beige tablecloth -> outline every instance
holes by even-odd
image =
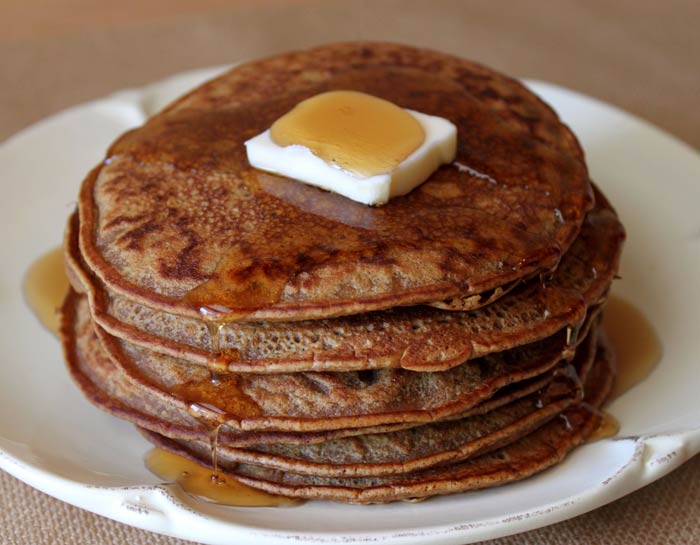
[[[0,21],[0,140],[55,111],[125,87],[141,85],[182,70],[240,60],[324,42],[355,39],[383,39],[428,46],[478,60],[510,74],[554,82],[610,102],[654,123],[695,147],[700,147],[700,40],[700,2],[570,1],[382,1],[254,0],[226,2],[222,0],[125,0],[119,3],[70,0],[3,0]],[[495,544],[574,543],[585,544],[700,543],[700,456],[657,483],[603,508],[558,525],[491,542]],[[0,472],[0,544],[178,544],[182,541],[140,531],[78,509],[51,498]]]

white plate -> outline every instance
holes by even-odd
[[[700,450],[700,333],[697,312],[700,307],[700,159],[696,152],[644,122],[600,102],[546,83],[530,82],[531,87],[553,106],[578,134],[587,153],[591,173],[618,209],[629,232],[622,265],[623,280],[616,282],[614,290],[639,307],[653,321],[664,346],[663,360],[650,378],[613,403],[609,410],[623,423],[619,438],[579,447],[564,463],[531,479],[494,489],[438,498],[419,504],[400,503],[367,507],[313,502],[291,509],[227,508],[196,500],[171,485],[162,485],[144,468],[143,457],[150,445],[129,425],[103,413],[84,400],[65,372],[57,340],[42,328],[21,299],[21,277],[34,259],[60,243],[64,221],[73,207],[80,182],[114,137],[143,120],[183,91],[218,72],[214,68],[177,76],[142,89],[123,92],[62,112],[14,136],[0,147],[2,267],[0,271],[0,336],[3,362],[0,368],[0,467],[33,486],[69,503],[137,527],[210,544],[262,544],[304,542],[465,543],[528,530],[578,515],[629,493],[666,474]]]

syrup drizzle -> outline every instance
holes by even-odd
[[[146,464],[155,474],[177,482],[188,492],[225,505],[250,506],[272,506],[293,505],[300,502],[272,495],[244,485],[231,476],[224,476],[219,469],[219,450],[220,434],[224,425],[231,420],[228,415],[235,415],[239,418],[261,414],[260,407],[238,386],[238,377],[229,373],[221,345],[221,338],[225,322],[205,320],[210,340],[210,349],[207,361],[208,379],[183,382],[171,387],[169,392],[188,403],[190,414],[195,417],[206,430],[209,443],[211,470],[171,453],[156,449],[150,453]],[[202,309],[202,316],[210,316],[210,311]]]
[[[258,308],[275,304],[280,300],[285,286],[289,280],[297,271],[295,260],[289,257],[279,258],[274,261],[254,260],[245,257],[243,253],[233,247],[228,249],[218,265],[212,278],[191,290],[184,297],[184,301],[200,308],[200,312],[204,317],[224,313],[241,317]]]
[[[271,494],[248,486],[235,479],[216,470],[213,471],[186,458],[156,447],[147,454],[145,462],[148,469],[160,478],[169,482],[176,482],[187,492],[193,495],[218,504],[232,506],[259,507],[280,507],[300,505],[303,501]]]
[[[222,361],[223,353],[221,346],[221,334],[225,324],[221,322],[205,322],[209,333],[210,341],[210,353],[207,361],[207,365],[210,375],[210,379],[213,384],[219,384],[223,375],[226,373],[227,369],[226,363]]]
[[[188,403],[190,414],[195,417],[206,430],[210,449],[211,471],[208,480],[199,475],[193,480],[189,476],[192,472],[185,472],[187,479],[178,478],[177,481],[188,491],[197,490],[196,495],[204,496],[216,501],[224,489],[227,498],[227,505],[248,505],[239,503],[230,503],[235,501],[230,483],[235,483],[234,489],[240,491],[239,483],[232,477],[224,477],[219,472],[218,454],[221,430],[225,424],[231,420],[228,415],[234,415],[238,418],[261,414],[260,407],[238,386],[238,377],[228,373],[221,346],[221,336],[225,323],[212,321],[205,322],[210,338],[210,350],[207,366],[209,373],[208,379],[183,382],[171,387],[169,392]],[[204,468],[197,470],[206,473]]]
[[[217,451],[219,444],[219,436],[221,428],[224,424],[218,424],[211,430],[209,434],[209,438],[211,454],[211,464],[215,473],[219,470],[218,461],[218,455]]]
[[[151,471],[162,478],[177,482],[187,492],[224,505],[247,506],[276,506],[297,505],[299,501],[268,494],[240,483],[234,477],[223,475],[219,467],[219,450],[220,436],[223,426],[231,420],[228,415],[235,415],[239,418],[260,414],[260,407],[238,386],[238,377],[227,373],[220,344],[222,330],[225,324],[218,322],[207,322],[210,338],[210,355],[207,366],[209,373],[208,379],[183,382],[171,387],[170,393],[188,403],[189,411],[206,430],[209,443],[211,470],[184,458],[156,448],[148,456],[146,464]]]
[[[238,419],[261,415],[261,409],[243,390],[240,386],[238,377],[234,375],[220,375],[216,382],[208,379],[185,382],[180,383],[170,388],[170,393],[183,400],[189,404],[191,414],[205,423],[208,430],[214,420],[217,426],[221,421],[230,420],[226,415],[234,415]]]
[[[391,172],[425,141],[425,133],[420,123],[405,110],[389,101],[362,92],[341,90],[322,93],[301,102],[274,123],[270,129],[271,139],[281,146],[302,145],[326,162],[360,177],[368,177]]]
[[[62,248],[58,247],[46,253],[31,264],[24,277],[23,288],[25,299],[29,306],[43,326],[56,336],[58,334],[60,323],[58,311],[69,289],[69,283],[64,269]]]

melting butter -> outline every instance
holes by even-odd
[[[394,197],[406,194],[427,180],[440,165],[452,162],[456,156],[457,128],[449,120],[402,108],[384,99],[356,91],[329,91],[303,101],[275,122],[271,128],[245,142],[247,156],[251,166],[334,192],[361,203],[373,205],[383,204]]]

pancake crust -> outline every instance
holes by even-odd
[[[554,268],[574,239],[593,200],[581,149],[574,136],[549,107],[518,82],[477,64],[436,52],[389,44],[357,43],[331,45],[245,64],[195,90],[114,143],[103,162],[85,180],[79,198],[81,251],[90,269],[114,292],[150,307],[184,316],[198,317],[202,308],[222,321],[292,320],[315,319],[457,298],[448,305],[459,308],[474,296]],[[416,190],[375,209],[298,182],[256,171],[248,165],[242,142],[263,130],[302,99],[333,88],[364,91],[409,108],[450,119],[458,126],[457,162],[440,168]]]

